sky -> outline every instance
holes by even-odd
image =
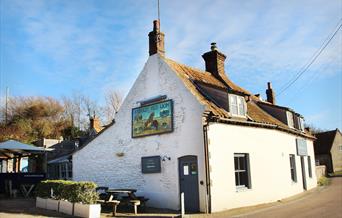
[[[51,96],[59,99],[63,96],[70,96],[76,92],[80,92],[103,104],[107,90],[116,90],[126,95],[148,59],[148,32],[152,30],[152,23],[157,17],[157,0],[103,0],[99,1],[77,0],[0,0],[0,95],[3,102],[7,86],[11,96]],[[181,63],[201,69],[205,67],[201,55],[210,50],[210,42],[216,42],[219,50],[227,56],[225,67],[228,77],[237,84],[254,93],[259,93],[265,98],[266,83],[271,81],[276,94],[300,72],[326,40],[336,29],[342,18],[342,0],[286,0],[263,1],[207,0],[160,0],[160,13],[161,29],[165,34],[166,56]],[[342,31],[340,30],[314,63],[310,67],[294,84],[276,97],[277,104],[291,108],[305,117],[306,123],[317,128],[328,130],[342,127]]]

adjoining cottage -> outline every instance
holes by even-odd
[[[339,171],[342,171],[342,135],[339,129],[335,129],[335,130],[328,131],[315,134],[316,139],[314,143],[315,156],[317,165],[325,165],[327,169],[327,172],[332,173]]]
[[[180,195],[184,192],[186,212],[215,212],[233,208],[271,202],[297,194],[309,189],[316,187],[316,177],[313,168],[315,163],[313,145],[314,136],[304,130],[302,116],[289,108],[276,105],[274,91],[269,83],[266,102],[233,83],[225,73],[225,55],[218,50],[214,42],[210,50],[202,56],[205,62],[205,71],[185,66],[165,57],[164,42],[164,34],[160,32],[159,21],[154,21],[153,30],[149,34],[149,58],[123,103],[116,117],[115,124],[109,127],[85,146],[73,154],[73,179],[93,181],[99,185],[114,188],[137,188],[138,193],[150,199],[149,206],[180,210]]]

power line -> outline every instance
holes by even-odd
[[[342,25],[342,18],[341,18],[336,28],[337,28],[331,36],[327,38],[318,50],[313,56],[313,57],[310,62],[306,65],[303,66],[295,78],[286,85],[281,90],[277,96],[281,95],[285,91],[297,81],[309,68],[316,60],[324,50],[329,44],[336,35],[339,30],[341,29]]]

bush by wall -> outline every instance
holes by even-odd
[[[94,204],[98,198],[98,195],[95,190],[96,184],[92,182],[79,182],[59,180],[45,180],[38,184],[36,188],[36,196],[43,198],[52,198],[58,200],[66,200],[70,202],[74,203],[78,202],[86,204]]]
[[[325,177],[326,176],[321,176],[318,180],[317,182],[319,186],[326,186],[330,184],[330,182],[329,178]]]

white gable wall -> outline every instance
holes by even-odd
[[[212,182],[211,191],[211,198],[212,212],[220,211],[234,208],[276,201],[302,192],[303,190],[302,175],[300,159],[296,152],[296,136],[276,130],[216,123],[210,123],[208,133],[210,158],[209,161],[211,171],[210,178]],[[234,153],[248,153],[249,157],[251,177],[251,184],[252,188],[238,192],[235,185],[234,162]],[[306,175],[307,187],[309,189],[316,187],[315,162],[313,144],[311,140],[306,140],[308,153],[311,158],[312,178],[309,177],[308,170],[307,157],[304,158]],[[291,181],[289,154],[295,154],[296,159],[297,184]]]
[[[73,155],[73,179],[78,181],[82,180],[93,181],[102,186],[107,186],[111,188],[134,188],[138,190],[138,195],[141,194],[150,199],[148,203],[150,206],[167,208],[179,210],[179,202],[178,158],[187,155],[196,155],[198,159],[198,168],[199,181],[205,181],[204,156],[203,134],[202,127],[202,116],[204,109],[165,62],[157,55],[152,55],[148,60],[143,69],[123,103],[117,115],[115,124],[107,129],[86,146]],[[131,137],[131,119],[132,108],[139,106],[136,102],[142,100],[150,98],[159,95],[167,95],[168,99],[173,99],[174,130],[172,133],[136,138]],[[166,155],[172,158],[162,163],[162,172],[154,174],[141,174],[141,157],[146,156],[154,156],[157,155],[163,156]],[[205,185],[199,185],[201,211],[205,211]],[[116,153],[123,153],[124,157],[118,157]]]

